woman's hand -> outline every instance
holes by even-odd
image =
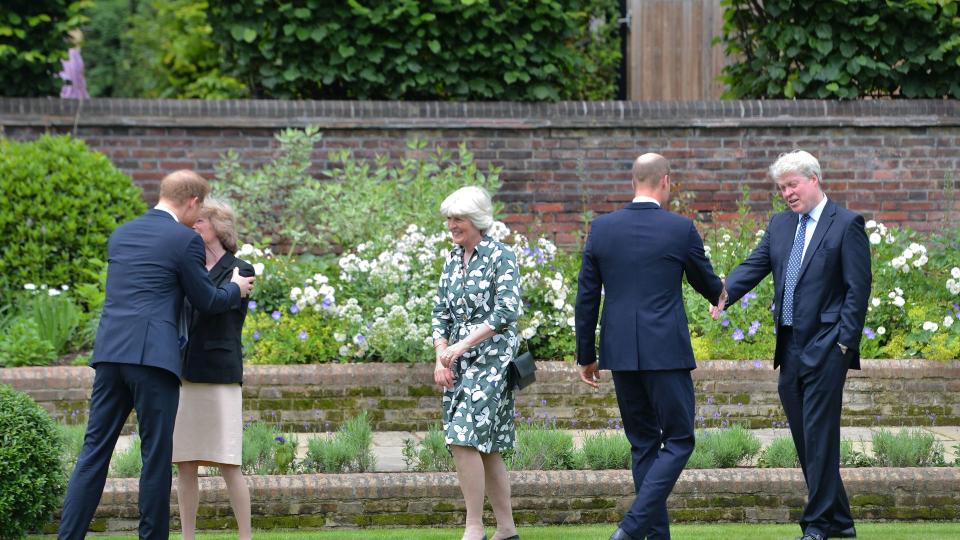
[[[454,378],[452,370],[447,367],[445,367],[438,362],[435,366],[434,375],[434,379],[436,383],[445,389],[453,387]]]
[[[455,361],[467,351],[468,347],[465,341],[461,341],[442,350],[442,352],[438,352],[438,362],[444,367],[449,368],[452,364]]]

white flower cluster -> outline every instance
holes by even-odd
[[[939,328],[938,324],[930,321],[925,321],[922,327],[924,331],[932,332],[936,332]]]
[[[865,228],[868,233],[869,242],[874,245],[878,245],[884,240],[887,244],[891,244],[895,242],[895,238],[892,234],[888,234],[888,229],[883,223],[879,223],[874,220],[870,220],[865,223]]]
[[[893,268],[905,273],[910,272],[910,264],[919,269],[926,264],[929,260],[927,256],[927,249],[922,245],[915,243],[911,243],[903,252],[900,256],[894,258],[890,263]]]
[[[360,244],[354,253],[350,253],[340,258],[339,263],[341,270],[340,278],[346,282],[353,282],[365,279],[364,275],[379,281],[396,285],[405,283],[415,276],[418,267],[428,265],[445,254],[436,247],[445,240],[445,235],[441,233],[428,236],[423,233],[417,225],[411,224],[407,228],[403,236],[391,245],[389,249],[383,251],[374,257],[368,258],[361,256],[371,248],[369,243]]]
[[[31,283],[27,283],[22,287],[26,290],[36,293],[39,289],[39,291],[46,291],[49,296],[56,296],[60,295],[62,291],[66,291],[70,289],[68,285],[61,285],[59,289],[54,287],[49,287],[45,284],[40,285],[39,288],[35,284]]]
[[[236,256],[245,260],[254,260],[264,258],[264,257],[269,258],[273,255],[272,251],[268,248],[264,250],[259,249],[248,243],[244,243],[237,252]],[[265,265],[261,262],[253,262],[252,265],[257,276],[263,276]]]
[[[495,240],[501,242],[512,233],[509,228],[501,221],[494,221],[493,225],[490,227],[486,233],[488,235]]]
[[[290,291],[289,298],[302,310],[311,306],[314,311],[328,310],[332,312],[336,312],[335,297],[335,290],[329,283],[329,278],[317,272],[313,277],[305,279],[305,288],[295,287]]]
[[[905,305],[905,301],[903,297],[903,291],[901,288],[897,287],[887,295],[890,300],[890,303],[897,307],[901,308]]]
[[[956,295],[960,294],[960,268],[954,266],[951,270],[951,276],[953,276],[946,281],[946,288],[952,295]]]

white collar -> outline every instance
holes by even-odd
[[[153,208],[169,213],[178,224],[180,221],[173,209],[167,205],[161,202],[157,202],[159,203]]]
[[[643,195],[635,197],[632,201],[634,203],[653,203],[660,207],[660,202],[651,197],[647,196],[641,196]]]
[[[825,194],[822,199],[808,214],[811,220],[815,222],[819,222],[819,219],[826,204],[828,199]]]

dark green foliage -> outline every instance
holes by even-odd
[[[64,136],[44,136],[32,142],[22,142],[0,139],[0,237],[18,241],[5,244],[0,258],[0,290],[20,289],[27,283],[57,285],[87,282],[90,275],[96,275],[106,257],[107,238],[117,225],[141,214],[145,209],[139,190],[128,177],[116,169],[104,155],[89,150],[83,142]]]
[[[602,432],[586,436],[583,441],[582,447],[578,457],[580,468],[584,469],[603,470],[614,469],[629,470],[631,466],[631,445],[622,431]]]
[[[58,506],[66,484],[66,474],[61,463],[62,443],[55,425],[47,413],[28,396],[7,386],[0,385],[0,540],[23,538],[28,531],[41,528],[48,520],[51,513]]]
[[[25,97],[58,95],[63,82],[57,75],[62,69],[61,60],[66,59],[69,46],[69,32],[77,28],[84,20],[82,12],[93,3],[89,0],[68,1],[64,0],[6,0],[0,4],[0,82],[0,95]]]
[[[130,0],[96,0],[89,12],[89,19],[83,26],[82,50],[85,68],[85,77],[89,94],[93,97],[132,97],[138,95],[137,91],[143,80],[139,72],[142,67],[135,64],[131,56],[131,41],[129,36],[130,20],[133,14]]]
[[[955,0],[849,0],[829,2],[810,0],[723,0],[725,22],[722,40],[727,54],[741,61],[725,68],[723,78],[728,87],[726,95],[733,98],[855,98],[863,96],[891,96],[911,98],[960,97],[960,21]]]
[[[227,61],[257,97],[333,99],[480,100],[533,101],[611,97],[619,55],[613,4],[590,0],[554,0],[510,2],[486,0],[438,0],[427,3],[416,0],[392,0],[372,3],[311,1],[279,4],[269,0],[211,0],[208,16],[213,29],[213,37],[226,51]],[[596,20],[594,33],[589,30],[591,15]]]

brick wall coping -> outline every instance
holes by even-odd
[[[277,385],[305,385],[322,384],[348,386],[377,385],[409,381],[413,370],[416,380],[427,380],[426,375],[420,376],[421,370],[425,375],[433,366],[427,363],[409,364],[357,363],[351,364],[245,365],[245,383],[254,386]],[[0,383],[8,384],[20,390],[45,389],[65,389],[92,384],[94,371],[86,366],[56,366],[48,367],[0,368]],[[902,360],[861,360],[862,370],[849,370],[847,378],[894,377],[908,379],[929,376],[948,378],[960,378],[960,359],[944,362],[928,360],[906,359]],[[772,376],[772,361],[740,361],[714,360],[701,362],[693,374],[694,380],[769,380]],[[539,382],[568,382],[574,378],[577,369],[572,362],[554,361],[537,361]]]
[[[297,127],[313,124],[325,129],[381,129],[468,128],[491,129],[695,127],[717,128],[750,126],[763,127],[893,127],[960,126],[960,100],[868,100],[846,101],[807,100],[743,100],[680,102],[653,102],[619,101],[538,103],[499,102],[308,101],[250,100],[167,100],[98,98],[80,101],[52,98],[0,98],[0,126],[101,126],[210,128],[235,127],[239,129]]]
[[[303,500],[315,498],[330,500],[391,499],[438,497],[462,498],[455,472],[439,473],[386,473],[316,474],[277,476],[246,476],[253,501],[289,497]],[[720,493],[766,494],[803,493],[806,489],[801,469],[734,468],[730,469],[688,469],[683,472],[673,490],[674,496]],[[632,476],[629,470],[605,470],[601,471],[510,471],[512,497],[579,497],[629,495],[634,491]],[[889,493],[898,488],[914,492],[941,492],[955,490],[960,483],[960,467],[940,467],[936,468],[842,468],[841,475],[849,493]],[[107,479],[101,505],[136,504],[139,480],[135,478],[119,479]],[[204,504],[220,501],[229,502],[224,480],[218,476],[201,478]]]

